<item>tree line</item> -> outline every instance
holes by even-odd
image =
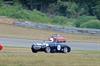
[[[36,9],[40,11],[44,12],[50,15],[56,15],[65,16],[69,18],[76,18],[83,15],[92,16],[96,16],[99,20],[100,18],[100,0],[5,0],[0,0],[0,3],[3,3],[8,1],[8,3],[9,1],[11,5],[11,1],[14,3],[12,4],[15,4],[20,5],[18,4],[22,5],[23,8],[30,10]]]

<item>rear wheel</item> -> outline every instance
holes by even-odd
[[[46,47],[45,50],[46,53],[50,53],[51,52],[51,48],[50,47]]]
[[[37,50],[34,49],[34,47],[33,45],[31,49],[33,53],[37,53]]]
[[[33,49],[31,49],[33,53],[37,53],[37,51],[32,48]]]

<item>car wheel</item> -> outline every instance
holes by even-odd
[[[68,51],[66,52],[70,52],[71,50],[71,48],[69,47],[67,47]]]
[[[46,47],[45,50],[46,53],[50,53],[51,52],[51,48],[50,47]]]
[[[71,48],[69,47],[64,47],[63,52],[66,53],[71,51]]]
[[[36,51],[33,47],[33,45],[31,49],[33,53],[37,53],[37,49]]]
[[[33,49],[31,49],[33,53],[37,53],[37,51],[32,48]]]
[[[64,53],[67,53],[68,50],[67,47],[64,47],[63,50]]]

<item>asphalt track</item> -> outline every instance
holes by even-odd
[[[0,38],[0,43],[4,44],[4,46],[18,47],[31,47],[31,46],[33,42],[33,40],[22,39],[10,38]],[[96,50],[100,51],[100,44],[99,43],[87,42],[67,42],[66,44],[70,46],[72,49],[73,50]]]

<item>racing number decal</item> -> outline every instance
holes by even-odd
[[[61,48],[61,46],[59,44],[57,47],[57,50],[60,50]]]

